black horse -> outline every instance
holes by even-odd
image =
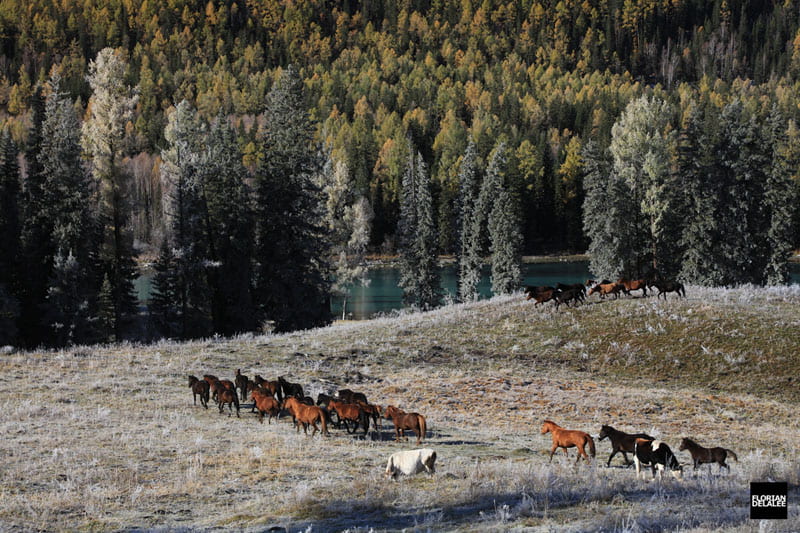
[[[627,457],[626,452],[634,453],[634,446],[636,438],[654,440],[653,437],[643,433],[630,434],[617,430],[612,427],[607,425],[603,425],[599,435],[598,440],[602,440],[608,437],[612,445],[613,450],[607,462],[608,467],[612,459],[618,452],[622,453],[627,466],[633,463]]]

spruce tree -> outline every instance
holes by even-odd
[[[150,318],[160,335],[169,337],[179,334],[181,330],[181,320],[179,316],[178,308],[175,304],[180,298],[178,271],[173,251],[169,244],[167,239],[163,239],[158,256],[153,267],[155,273],[152,280],[152,293],[148,305],[148,310]]]
[[[249,195],[250,191],[246,183],[247,173],[242,162],[242,155],[236,140],[236,132],[223,116],[219,115],[211,126],[201,158],[200,172],[205,240],[209,261],[207,265],[208,281],[211,291],[211,312],[214,331],[225,335],[254,330],[257,326],[250,288],[252,274],[253,234],[252,230],[253,216]]]
[[[18,267],[16,263],[20,246],[20,218],[19,214],[20,184],[16,144],[12,141],[8,130],[4,130],[0,139],[0,251],[0,321],[0,345],[17,344],[17,322],[20,310],[19,301],[16,296],[18,288]]]
[[[126,324],[136,311],[137,305],[133,289],[133,281],[137,274],[134,258],[133,237],[129,227],[130,210],[128,193],[130,178],[122,171],[121,162],[127,125],[132,119],[137,100],[136,90],[125,84],[127,64],[119,52],[106,48],[99,52],[95,60],[90,63],[87,79],[93,92],[89,105],[90,115],[83,125],[83,146],[91,161],[91,172],[98,185],[99,193],[99,213],[103,236],[100,251],[100,260],[109,289],[107,294],[111,308],[105,311],[113,314],[113,319],[105,323],[113,323],[113,330],[106,332],[110,339],[120,340]]]
[[[202,188],[199,173],[201,145],[203,138],[202,127],[195,111],[187,101],[183,99],[169,116],[164,136],[168,146],[162,152],[161,176],[165,219],[166,238],[174,256],[173,266],[177,283],[174,305],[180,326],[177,333],[182,339],[210,334],[210,324],[208,319],[209,295],[205,267],[208,261],[203,219]]]
[[[87,343],[96,340],[96,324],[97,300],[100,284],[97,254],[99,230],[91,203],[91,184],[81,159],[80,124],[71,101],[60,89],[60,76],[54,75],[50,79],[51,93],[47,100],[40,149],[36,156],[37,163],[46,178],[44,187],[52,230],[50,238],[55,254],[52,270],[49,274],[47,301],[45,305],[45,321],[57,344],[70,343]]]
[[[475,301],[479,296],[478,287],[481,277],[481,261],[480,238],[481,228],[474,223],[480,178],[477,166],[477,156],[474,143],[470,142],[463,156],[459,171],[458,219],[459,238],[458,271],[458,297],[461,302]]]
[[[403,176],[401,187],[400,210],[397,228],[397,237],[399,257],[399,285],[403,290],[403,300],[406,305],[418,305],[418,292],[416,280],[418,268],[418,259],[414,248],[414,244],[418,230],[418,221],[417,200],[418,188],[417,184],[418,174],[416,167],[417,161],[416,154],[413,149],[409,149],[409,153]]]
[[[422,310],[429,310],[441,304],[441,291],[437,252],[438,237],[436,224],[434,218],[430,176],[421,154],[418,153],[415,168],[417,172],[416,187],[417,229],[413,247],[417,267],[416,274],[415,292],[417,297],[416,303]]]
[[[315,177],[321,170],[320,156],[312,143],[313,127],[303,101],[302,81],[294,68],[289,66],[281,75],[267,96],[263,130],[260,136],[263,158],[255,173],[255,285],[254,297],[264,320],[272,321],[276,330],[283,331],[321,326],[330,322],[329,277],[325,254],[329,247],[322,222],[322,195],[315,183]]]
[[[521,270],[521,260],[522,236],[520,232],[519,211],[518,202],[509,189],[506,174],[507,159],[505,143],[501,143],[493,152],[487,172],[487,183],[494,184],[491,192],[492,206],[488,219],[488,228],[491,252],[491,268],[492,290],[494,294],[508,294],[519,288],[522,279]]]

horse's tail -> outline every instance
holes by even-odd
[[[738,462],[738,458],[737,456],[732,450],[723,448],[734,460]]]
[[[421,441],[421,440],[426,437],[427,426],[425,417],[423,415],[419,414],[418,415],[418,420],[420,432],[419,439],[417,439]]]
[[[589,455],[594,458],[596,455],[596,451],[595,444],[593,438],[589,435],[587,435],[587,442],[589,450]]]

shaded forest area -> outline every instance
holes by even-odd
[[[60,2],[11,0],[0,5],[0,100],[4,121],[19,146],[27,143],[32,121],[30,99],[37,84],[46,80],[57,65],[66,91],[83,112],[92,92],[86,79],[87,65],[103,47],[124,48],[128,57],[127,84],[139,87],[139,98],[125,149],[134,184],[130,190],[136,246],[157,249],[163,229],[159,168],[168,111],[185,98],[209,121],[221,113],[233,118],[246,167],[253,170],[263,156],[257,138],[259,119],[280,68],[293,63],[304,81],[310,118],[317,124],[316,139],[327,143],[335,160],[345,162],[360,194],[367,195],[375,214],[371,232],[371,247],[394,252],[402,176],[411,135],[431,173],[440,252],[451,253],[457,250],[456,209],[458,164],[471,139],[484,166],[498,138],[509,146],[508,173],[521,202],[524,252],[585,251],[588,244],[580,223],[583,198],[581,148],[590,140],[603,148],[610,143],[612,125],[630,100],[652,90],[682,110],[691,97],[722,103],[738,98],[761,110],[775,102],[790,120],[799,114],[797,80],[800,69],[800,4],[793,2],[647,0],[640,2],[606,1],[406,1],[322,2],[130,0]]]

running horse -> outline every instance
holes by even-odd
[[[737,455],[731,450],[719,447],[706,448],[698,444],[689,438],[683,438],[679,448],[680,451],[688,450],[692,457],[695,471],[699,465],[715,463],[719,464],[720,472],[724,466],[730,472],[730,467],[724,462],[729,454],[734,460],[738,461]]]
[[[589,457],[584,448],[588,446],[590,456],[595,458],[595,445],[591,436],[587,433],[582,431],[565,429],[550,420],[544,420],[541,430],[541,434],[552,433],[552,445],[550,455],[550,463],[557,448],[563,448],[568,458],[568,448],[573,447],[577,447],[578,453],[576,464],[582,456],[589,462]]]
[[[612,452],[608,459],[607,466],[610,466],[611,459],[618,453],[622,453],[627,467],[632,463],[628,458],[626,452],[633,453],[636,438],[640,438],[654,441],[653,437],[643,433],[629,434],[607,425],[603,425],[597,439],[601,441],[608,437],[612,446]]]

